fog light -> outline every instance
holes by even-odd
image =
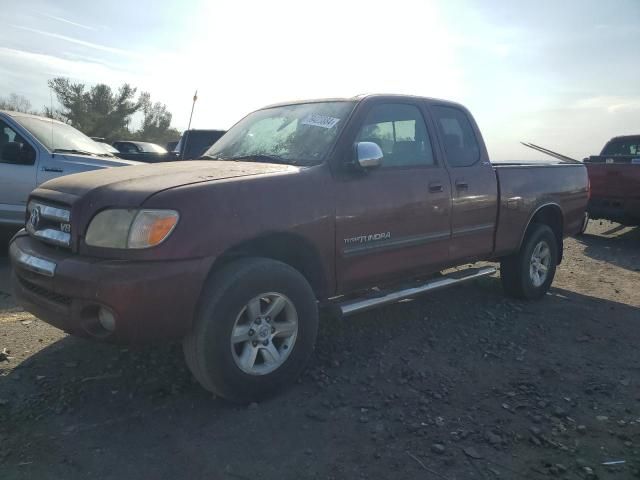
[[[107,331],[112,332],[115,330],[115,317],[112,312],[107,309],[101,306],[98,312],[98,317],[100,325]]]

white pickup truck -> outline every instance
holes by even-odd
[[[125,160],[115,157],[94,141],[70,125],[44,117],[15,112],[0,110],[0,226],[24,224],[27,199],[30,192],[42,183],[55,177],[92,170],[118,166],[135,165],[139,162]]]

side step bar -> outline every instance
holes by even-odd
[[[494,274],[498,270],[494,267],[484,267],[480,268],[472,268],[454,272],[448,275],[424,282],[420,285],[395,291],[384,293],[380,296],[369,298],[353,300],[338,304],[337,306],[343,317],[346,316],[396,302],[414,296],[431,291],[440,289],[459,284],[482,277]]]

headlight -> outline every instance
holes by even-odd
[[[171,210],[108,209],[98,213],[91,221],[85,239],[86,245],[109,248],[136,249],[148,248],[159,244],[165,240],[175,228],[179,218],[178,212]]]

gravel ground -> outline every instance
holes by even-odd
[[[640,478],[640,229],[625,228],[606,222],[592,222],[585,236],[567,241],[564,260],[550,294],[541,302],[527,303],[504,299],[497,276],[341,321],[324,317],[316,353],[299,383],[268,402],[246,406],[231,405],[201,390],[185,369],[179,344],[137,349],[94,343],[69,337],[17,308],[8,292],[6,258],[0,258],[0,419],[0,477],[4,479],[88,478],[329,479],[437,479]]]

